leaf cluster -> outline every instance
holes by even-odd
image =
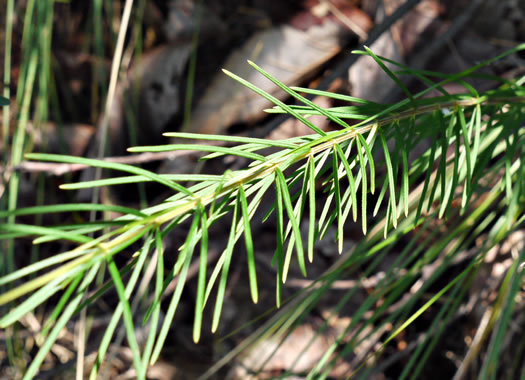
[[[525,48],[523,44],[499,56],[454,75],[410,69],[367,50],[354,52],[372,57],[405,92],[407,98],[389,106],[337,94],[303,88],[289,88],[250,61],[250,65],[301,104],[288,105],[230,72],[225,73],[275,104],[269,112],[290,114],[308,126],[313,134],[279,141],[244,137],[169,133],[165,136],[188,142],[129,148],[130,153],[187,150],[204,152],[202,161],[230,155],[249,160],[246,168],[218,175],[200,174],[178,174],[162,175],[134,166],[78,157],[34,153],[26,154],[26,159],[81,164],[123,172],[126,176],[62,185],[67,190],[152,181],[167,187],[173,194],[158,205],[139,210],[113,205],[70,204],[34,207],[0,212],[1,217],[96,210],[123,214],[113,220],[83,224],[52,226],[25,225],[14,222],[0,224],[0,239],[11,239],[32,236],[34,245],[67,239],[75,248],[39,261],[0,278],[4,291],[0,296],[0,305],[12,305],[11,311],[0,318],[0,327],[6,328],[59,292],[61,297],[39,335],[42,347],[24,376],[33,376],[67,322],[114,286],[120,301],[106,330],[91,377],[95,378],[120,320],[123,320],[137,373],[144,379],[147,366],[158,359],[180,302],[192,261],[199,260],[193,338],[198,343],[203,325],[203,314],[213,313],[211,329],[216,332],[220,322],[233,255],[243,252],[235,247],[244,245],[252,301],[258,302],[259,289],[252,229],[254,216],[269,192],[275,200],[263,219],[275,218],[276,306],[282,310],[256,337],[284,334],[339,277],[365,265],[367,276],[403,236],[414,234],[418,237],[402,250],[392,270],[378,284],[366,303],[356,312],[351,323],[334,346],[310,373],[311,378],[327,373],[338,357],[346,355],[365,337],[357,325],[378,299],[385,299],[384,306],[368,317],[370,325],[379,320],[377,328],[391,322],[396,328],[383,343],[383,347],[447,292],[452,296],[443,303],[442,314],[417,350],[424,358],[459,304],[453,298],[464,293],[484,254],[523,222],[524,197],[523,132],[525,93],[522,79],[510,81],[477,73],[479,69]],[[315,256],[315,244],[334,225],[339,253],[344,252],[344,225],[358,221],[365,237],[351,253],[343,254],[337,265],[290,301],[282,299],[282,289],[294,262],[305,276]],[[457,277],[424,304],[418,303],[424,290],[441,275],[459,253],[471,244],[473,237],[489,230],[487,241],[478,254]],[[131,299],[148,268],[153,268],[153,300],[140,324],[151,324],[144,348],[137,343]],[[224,218],[231,215],[231,225],[225,247],[210,273],[208,269],[209,229]],[[421,275],[422,267],[438,259],[445,262],[405,305],[385,317],[386,310]],[[184,224],[190,226],[173,266],[166,267],[163,237]],[[499,88],[479,94],[467,81],[472,76],[483,76],[500,84]],[[331,97],[350,105],[323,109],[308,99],[308,95]],[[399,78],[406,75],[415,76],[428,87],[423,91],[412,95]],[[505,285],[515,293],[524,253],[519,255]],[[338,127],[333,132],[322,131],[309,120],[309,115],[322,115]],[[142,248],[130,255],[127,264],[119,268],[114,257],[139,241]],[[108,270],[110,280],[86,296],[97,273]],[[444,216],[450,220],[450,235],[442,236],[431,225]],[[161,305],[166,288],[175,278],[178,282],[165,307],[166,314],[161,322]],[[453,81],[465,87],[465,94],[449,94],[444,86]],[[421,364],[414,361],[404,376],[414,376]],[[353,294],[350,290],[336,307],[335,314]],[[511,319],[506,309],[502,309],[501,327]],[[301,222],[308,220],[307,235],[301,233]],[[211,312],[211,294],[216,294]],[[411,153],[423,149],[415,159]],[[327,200],[319,207],[321,195]],[[384,63],[394,64],[395,72]],[[409,275],[399,276],[401,268]],[[513,301],[502,296],[502,303]]]

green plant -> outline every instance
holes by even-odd
[[[338,358],[347,356],[366,339],[390,324],[395,328],[382,342],[382,348],[362,360],[356,374],[365,377],[374,367],[364,368],[365,359],[380,357],[382,349],[432,305],[442,303],[432,323],[406,367],[401,378],[417,378],[432,349],[450,321],[488,251],[523,223],[524,198],[523,133],[525,89],[524,78],[508,80],[477,73],[485,66],[524,49],[523,44],[497,57],[454,75],[414,70],[376,55],[368,49],[353,53],[370,55],[406,93],[406,100],[388,106],[337,94],[301,88],[289,88],[252,63],[252,67],[304,105],[289,106],[231,73],[225,73],[276,104],[269,112],[291,114],[312,129],[314,134],[281,141],[241,137],[168,133],[166,137],[214,142],[215,144],[185,143],[129,148],[130,153],[187,150],[206,152],[203,161],[231,154],[252,161],[246,168],[221,175],[191,174],[160,175],[134,166],[92,159],[36,153],[25,154],[26,159],[81,164],[123,172],[128,176],[62,185],[63,189],[73,190],[128,183],[157,182],[174,193],[162,203],[142,210],[112,205],[72,204],[31,207],[0,212],[0,218],[11,218],[0,226],[0,238],[9,239],[35,236],[34,245],[65,240],[75,247],[7,274],[0,281],[5,290],[0,296],[0,305],[19,302],[0,318],[0,328],[8,327],[58,293],[61,297],[38,336],[41,348],[24,375],[32,378],[67,322],[114,286],[120,301],[105,332],[91,376],[95,378],[120,320],[124,321],[128,343],[139,378],[145,378],[147,366],[158,359],[180,301],[192,259],[200,260],[193,337],[199,342],[204,314],[210,312],[212,290],[217,289],[211,331],[219,326],[231,263],[238,241],[243,239],[248,266],[250,292],[253,302],[258,302],[257,266],[250,223],[268,192],[276,197],[265,217],[276,219],[275,281],[277,313],[225,359],[270,334],[280,337],[296,325],[336,280],[362,269],[361,278],[368,277],[403,238],[410,242],[396,254],[396,260],[316,367],[309,372],[308,378],[326,377]],[[503,337],[512,316],[514,300],[520,286],[525,252],[520,252],[507,274],[491,317],[492,339],[480,377],[495,376]],[[314,259],[314,244],[335,224],[340,260],[327,272],[291,299],[282,299],[282,286],[294,261],[304,275]],[[135,335],[131,298],[140,277],[150,265],[155,267],[154,298],[142,322],[152,324],[144,348],[140,348]],[[62,226],[16,224],[15,217],[48,213],[70,213],[89,210],[122,213],[114,220]],[[207,271],[208,229],[230,214],[233,222],[225,247],[210,275]],[[426,300],[429,288],[454,266],[460,254],[471,248],[479,235],[485,239],[459,273]],[[173,267],[165,268],[163,238],[174,229],[190,225]],[[348,253],[343,250],[344,224],[359,221],[365,238]],[[299,93],[332,97],[355,105],[325,109],[319,107]],[[497,89],[479,93],[465,81],[472,76],[481,76],[500,83]],[[324,132],[308,120],[308,115],[323,115],[341,128],[332,132]],[[413,96],[398,77],[412,75],[427,85],[427,89]],[[161,298],[168,283],[179,277],[161,323]],[[421,277],[424,281],[401,306],[388,310]],[[87,295],[96,276],[108,270],[110,280]],[[464,86],[466,94],[451,95],[443,87],[451,81]],[[359,288],[359,283],[348,291],[333,312],[334,316]],[[447,217],[446,234],[431,226],[438,218]],[[414,148],[427,145],[425,152],[413,160],[408,157]],[[114,256],[119,253],[129,256],[125,266],[118,266]],[[307,239],[303,239],[299,222],[308,218]],[[426,278],[422,270],[437,262],[437,268]],[[326,201],[319,209],[318,198],[326,193]],[[141,243],[136,253],[129,250],[135,242]],[[425,98],[433,89],[442,95]],[[397,68],[395,72],[385,66],[386,61]],[[239,144],[227,147],[221,143]]]

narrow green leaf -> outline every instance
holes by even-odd
[[[71,281],[75,284],[76,277],[83,273],[86,267],[82,266],[83,267],[78,267],[68,273],[66,273],[46,283],[43,287],[37,290],[21,303],[17,305],[0,319],[0,328],[5,328],[16,322],[26,314],[40,305],[60,290],[63,286],[67,286]]]
[[[366,206],[368,191],[367,182],[366,165],[362,151],[362,145],[359,138],[356,139],[356,144],[360,167],[360,173],[362,177],[361,196],[362,194],[361,201],[361,217],[363,234],[366,235],[367,229],[367,204]]]
[[[143,321],[143,327],[149,319],[150,320],[149,332],[143,352],[143,362],[147,368],[150,361],[158,329],[158,325],[160,318],[161,307],[160,302],[163,290],[164,270],[164,250],[162,242],[162,234],[159,227],[155,231],[155,243],[156,251],[154,257],[156,260],[155,277],[154,296],[157,301],[152,305],[151,320],[147,314]]]
[[[306,268],[305,264],[301,233],[300,232],[299,223],[295,216],[290,196],[284,175],[280,169],[276,169],[276,178],[277,184],[281,187],[284,204],[289,219],[292,225],[292,229],[295,241],[297,255],[299,266],[303,275],[306,276]]]
[[[213,135],[194,133],[173,132],[163,133],[164,136],[176,138],[180,138],[200,140],[204,140],[221,141],[233,143],[233,142],[240,143],[245,143],[247,144],[254,143],[266,146],[285,148],[292,149],[298,148],[296,144],[287,142],[280,140],[273,140],[239,136],[227,135]]]
[[[339,94],[331,92],[308,88],[291,86],[290,88],[295,91],[299,92],[303,92],[309,94],[318,96],[322,96],[353,103],[364,104],[368,105],[369,104],[377,106],[382,108],[383,105],[367,100],[346,95]]]
[[[29,367],[24,374],[23,380],[29,380],[34,378],[42,363],[55,343],[60,333],[62,333],[65,326],[71,319],[79,304],[82,300],[88,287],[92,282],[100,267],[100,262],[94,264],[83,278],[81,283],[74,297],[67,306],[56,323],[36,355],[34,357]]]
[[[514,261],[508,271],[500,288],[498,299],[497,299],[493,316],[498,316],[497,320],[493,321],[495,325],[491,340],[488,346],[487,358],[484,362],[480,372],[480,378],[487,379],[490,373],[495,374],[501,372],[497,370],[501,360],[501,354],[504,347],[504,339],[510,335],[508,329],[513,320],[513,316],[517,312],[516,304],[523,282],[523,264],[525,261],[525,251],[523,248],[520,254]],[[525,373],[522,368],[522,375]],[[494,374],[492,378],[497,378]]]
[[[364,147],[368,161],[369,166],[370,170],[370,190],[371,194],[374,194],[375,190],[375,168],[373,156],[371,152],[370,148],[368,144],[362,135],[358,133],[357,136],[360,141],[361,145]]]
[[[179,274],[178,281],[163,322],[150,360],[150,364],[154,364],[159,357],[163,346],[169,331],[182,294],[191,260],[196,242],[195,237],[201,216],[198,208],[194,213],[194,218],[183,247],[183,251],[181,254],[184,256],[185,260],[184,264]]]
[[[338,171],[337,150],[334,145],[332,156],[332,162],[333,178],[334,186],[335,202],[336,206],[335,210],[337,222],[337,233],[338,249],[340,255],[342,253],[343,245],[343,230],[342,215],[342,210],[339,179]]]
[[[201,209],[201,229],[202,233],[200,255],[199,269],[196,300],[195,309],[194,320],[193,339],[195,343],[199,343],[202,327],[203,314],[204,306],[204,302],[206,286],[207,259],[208,251],[208,229],[206,212],[202,204],[198,204]]]
[[[412,95],[408,89],[400,79],[383,63],[381,59],[379,59],[377,55],[376,55],[366,46],[364,46],[364,48],[370,57],[371,56],[374,60],[389,77],[400,87],[405,94],[410,100],[410,102],[414,102],[414,99]]]
[[[472,178],[473,169],[471,159],[472,159],[471,148],[470,150],[471,139],[470,135],[467,130],[467,127],[464,113],[462,107],[457,107],[463,140],[463,145],[465,149],[466,160],[467,168],[467,172],[465,180],[466,184],[464,194],[468,195],[471,194]],[[462,209],[466,206],[468,200],[466,195],[462,202]],[[455,143],[459,144],[458,139]]]
[[[212,333],[216,332],[218,327],[222,310],[228,277],[229,269],[231,262],[235,240],[236,230],[239,211],[239,199],[237,198],[234,209],[232,223],[228,240],[224,255],[224,263],[222,267],[221,277],[219,282],[212,322]]]
[[[65,212],[69,213],[81,211],[90,211],[113,212],[134,215],[144,217],[147,215],[135,209],[116,205],[83,203],[74,203],[72,204],[50,205],[29,207],[8,211],[0,211],[0,218],[10,216],[33,215],[55,213]]]
[[[474,110],[473,116],[474,132],[474,137],[472,153],[472,157],[471,161],[473,170],[476,166],[477,158],[479,152],[481,136],[481,105],[477,104]]]
[[[95,378],[103,362],[115,331],[119,324],[123,311],[123,306],[120,302],[113,314],[109,323],[106,328],[98,349],[97,358],[90,374],[90,378]],[[131,295],[142,271],[145,262],[148,257],[149,249],[153,240],[154,239],[148,238],[141,249],[137,259],[132,261],[134,263],[133,267],[133,271],[129,280],[126,286],[124,295],[128,299]],[[90,304],[89,299],[86,299],[77,309],[77,311]],[[128,272],[126,265],[120,272],[120,277],[121,277]],[[96,295],[92,297],[91,302],[98,298]],[[145,366],[142,367],[142,372],[145,372]],[[105,286],[103,286],[100,293],[102,293]],[[156,330],[156,325],[151,327]],[[145,364],[148,361],[141,361]],[[107,284],[110,285],[112,281]]]
[[[505,149],[504,163],[505,167],[504,178],[505,190],[507,203],[509,203],[513,196],[512,181],[512,175],[511,168],[513,161],[514,148],[516,141],[515,139],[513,144],[508,140],[510,140],[509,136],[505,136],[506,150]]]
[[[225,183],[229,180],[231,176],[231,172],[230,170],[226,170],[222,176],[220,177],[222,177],[219,182],[216,189],[216,194],[220,194],[221,193]],[[211,219],[211,215],[215,212],[216,201],[217,201],[216,197],[214,197],[211,203],[209,211],[209,216]]]
[[[394,178],[392,165],[389,150],[385,139],[383,133],[379,132],[380,139],[382,144],[385,157],[385,163],[387,167],[387,174],[388,184],[390,191],[390,207],[391,211],[392,221],[394,228],[397,228],[397,221],[396,198],[396,194]],[[388,226],[388,218],[386,224]]]
[[[314,160],[312,156],[309,156],[307,163],[307,169],[305,181],[308,180],[309,202],[309,219],[308,242],[308,259],[311,264],[313,262],[313,258],[315,239],[316,216],[316,212],[315,183],[315,173]]]
[[[216,281],[220,274],[225,262],[226,258],[227,251],[225,250],[224,250],[218,260],[211,274],[207,284],[206,289],[204,301],[204,306],[205,306],[210,296]]]
[[[324,109],[333,115],[341,119],[358,120],[367,120],[376,113],[384,109],[384,106],[372,106],[367,105],[363,106],[349,106],[331,107]],[[302,116],[323,115],[320,112],[307,106],[290,105],[288,107]],[[289,113],[276,105],[272,108],[263,110],[267,113],[274,114],[282,114]]]
[[[519,213],[520,205],[520,196],[522,197],[523,177],[525,174],[525,165],[520,164],[518,171],[517,177],[518,177],[510,195],[510,198],[507,199],[508,203],[508,208],[506,214],[506,225],[508,230],[511,231],[514,222],[519,218],[520,212]],[[510,173],[510,167],[509,170]]]
[[[198,151],[220,153],[223,155],[229,155],[238,156],[251,159],[255,161],[265,161],[265,157],[258,154],[243,151],[234,147],[229,148],[225,147],[210,145],[188,144],[171,144],[167,145],[148,146],[132,147],[127,149],[131,153],[150,152],[181,151]]]
[[[90,243],[93,239],[89,237],[83,235],[79,235],[69,231],[68,232],[53,228],[47,227],[36,226],[21,224],[0,224],[0,232],[4,231],[9,232],[19,232],[29,236],[34,235],[52,236],[61,239],[78,243]]]
[[[430,182],[430,180],[433,170],[433,165],[438,144],[438,141],[435,139],[433,139],[429,156],[427,161],[426,168],[426,174],[424,183],[423,187],[418,204],[416,215],[414,221],[414,225],[417,225],[421,214],[424,202],[427,198],[429,202],[431,201],[427,197],[427,193]]]
[[[385,177],[383,184],[374,208],[373,215],[375,217],[379,211],[380,208],[385,195],[388,183],[388,177]]]
[[[250,223],[250,216],[248,210],[248,206],[246,196],[242,184],[239,188],[238,196],[240,200],[242,214],[242,218],[244,229],[245,242],[247,254],[248,271],[249,277],[250,289],[253,302],[256,303],[258,302],[258,292],[256,270],[255,263],[253,242],[252,237]]]
[[[319,239],[322,239],[328,228],[329,224],[330,223],[326,223],[326,219],[328,215],[333,197],[333,193],[330,193],[323,207],[318,223]],[[322,155],[316,167],[316,176],[318,176],[325,171],[323,168],[328,157],[331,151],[328,148]],[[329,169],[329,164],[325,166]]]
[[[350,126],[338,117],[333,113],[326,110],[320,107],[316,104],[304,97],[299,94],[269,74],[261,68],[251,61],[247,62],[260,73],[275,84],[284,91],[293,97],[315,110],[328,119],[338,124],[343,128],[347,128]]]
[[[50,330],[53,326],[61,313],[66,306],[70,298],[84,276],[85,272],[81,272],[76,275],[71,282],[67,287],[66,291],[62,295],[59,301],[56,305],[52,312],[47,319],[44,326],[40,332],[40,337],[38,338],[44,339],[46,338]],[[64,285],[68,282],[65,280]],[[26,315],[24,313],[20,315]],[[16,319],[18,322],[19,318]]]
[[[400,204],[403,205],[405,217],[409,216],[408,215],[409,180],[408,155],[408,145],[405,140],[404,142],[402,137],[400,136],[398,141],[402,141],[401,146],[402,172],[402,186],[400,200]]]
[[[135,333],[135,329],[131,309],[128,298],[130,297],[125,294],[125,289],[117,267],[112,258],[109,258],[108,263],[108,268],[120,301],[119,305],[122,305],[125,330],[129,346],[132,352],[132,355],[134,366],[138,373],[143,373],[143,365],[138,344]]]
[[[443,197],[445,193],[446,181],[446,163],[448,151],[449,141],[447,137],[447,128],[445,128],[442,113],[437,113],[439,124],[440,130],[442,130],[441,135],[441,157],[434,182],[427,205],[427,212],[429,212],[432,206],[438,186],[439,184],[441,188],[441,196]],[[453,121],[453,118],[450,119]]]
[[[235,80],[247,87],[256,93],[280,107],[288,113],[292,115],[318,134],[322,136],[326,136],[326,133],[320,129],[308,120],[302,116],[297,112],[287,105],[273,96],[262,90],[258,88],[242,78],[232,73],[227,70],[223,69],[223,72],[230,77]]]
[[[474,268],[471,264],[468,268],[467,268],[457,276],[444,287],[414,313],[399,327],[392,333],[388,337],[382,345],[384,347],[411,324],[432,305],[437,301],[451,288],[460,280],[468,274]]]
[[[442,198],[442,203],[439,212],[439,218],[442,218],[444,214],[450,210],[451,205],[454,198],[454,193],[456,188],[459,181],[459,176],[460,166],[459,162],[460,156],[460,131],[461,127],[454,128],[455,136],[455,153],[453,159],[453,167],[451,170],[452,180],[448,184],[446,192]]]
[[[283,198],[281,188],[277,180],[275,184],[276,192],[276,213],[277,225],[276,227],[277,243],[276,251],[274,255],[274,262],[277,267],[276,288],[276,305],[279,309],[281,303],[282,285],[286,280],[289,268],[284,266],[284,255],[283,251],[284,243],[284,238],[283,234],[284,226],[284,221]]]
[[[350,198],[348,202],[349,202],[347,207],[351,207],[353,211],[353,218],[354,222],[357,221],[357,190],[355,180],[349,163],[339,144],[336,144],[335,146],[337,154],[338,154],[341,161],[345,169],[345,172],[347,176],[349,183]],[[351,148],[351,144],[350,144],[346,153],[349,154]],[[347,215],[349,211],[345,211],[345,215]]]
[[[152,182],[152,179],[144,176],[125,176],[121,177],[116,177],[90,181],[86,181],[74,183],[69,183],[60,185],[60,189],[67,190],[76,190],[80,189],[128,184],[147,182]],[[160,177],[170,181],[180,182],[213,181],[219,181],[222,176],[218,175],[192,174],[159,174]],[[97,207],[102,205],[93,205]]]

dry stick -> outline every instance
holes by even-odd
[[[329,11],[339,20],[344,24],[353,32],[358,35],[361,41],[366,40],[367,36],[367,32],[361,28],[358,24],[348,17],[341,11],[329,0],[321,0],[321,3],[326,5]]]
[[[45,172],[50,175],[60,176],[69,173],[90,168],[90,165],[80,164],[48,163],[43,162],[23,161],[13,169],[28,172]],[[197,152],[189,150],[187,151],[152,152],[148,152],[130,156],[119,156],[103,158],[101,161],[127,164],[134,164],[147,163],[162,160],[170,160],[180,156],[194,154]]]

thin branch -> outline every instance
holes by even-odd
[[[90,166],[82,164],[47,163],[45,162],[23,161],[13,169],[18,171],[33,172],[45,172],[50,175],[60,176],[65,174],[90,168]],[[171,160],[177,157],[194,154],[197,152],[195,151],[170,151],[168,152],[149,152],[128,156],[119,156],[103,158],[101,161],[128,164],[137,164],[146,163],[163,160]],[[4,169],[0,167],[0,171]]]

